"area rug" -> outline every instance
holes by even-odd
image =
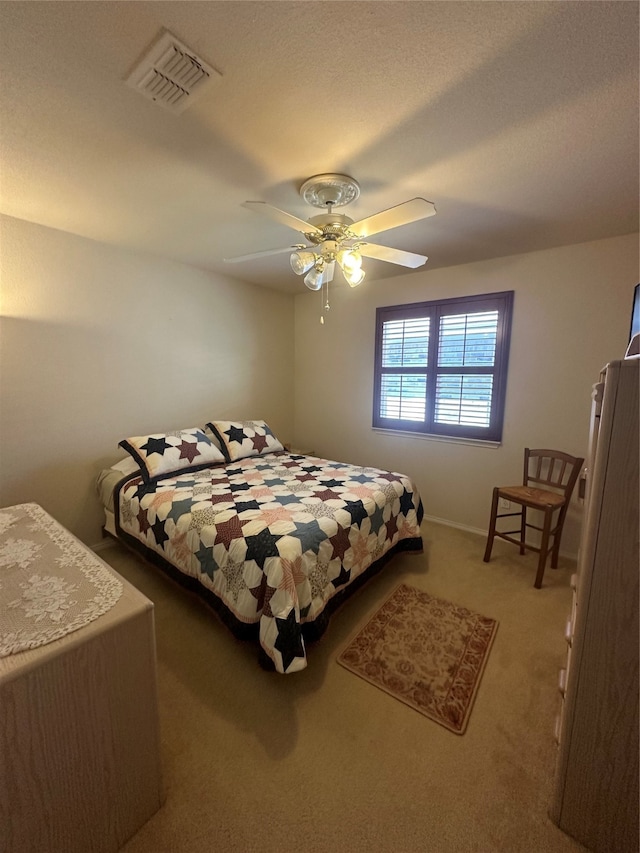
[[[482,675],[499,624],[494,620],[405,584],[400,584],[369,621],[355,636],[338,656],[338,662],[347,669],[423,714],[456,734],[464,734]]]

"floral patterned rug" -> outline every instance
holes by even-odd
[[[474,700],[498,625],[495,620],[402,583],[338,656],[338,663],[456,734],[465,733]]]

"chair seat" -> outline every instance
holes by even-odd
[[[555,508],[560,507],[565,503],[565,499],[564,495],[550,491],[519,485],[520,486],[499,487],[499,496],[507,499],[522,503],[530,507],[543,509],[549,507]]]

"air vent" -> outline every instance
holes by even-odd
[[[162,30],[160,35],[131,72],[125,83],[150,100],[174,113],[180,113],[215,79],[222,75],[196,55],[167,30]]]

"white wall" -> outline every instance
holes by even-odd
[[[116,444],[129,435],[196,426],[216,418],[264,418],[283,441],[293,438],[293,298],[144,254],[119,249],[9,217],[0,217],[0,506],[35,500],[89,545],[100,540],[101,510],[93,487],[98,471],[125,455]]]
[[[586,456],[591,388],[605,362],[623,357],[628,335],[633,288],[639,280],[637,234],[432,271],[427,269],[401,277],[370,282],[352,290],[346,285],[333,288],[325,325],[320,325],[321,301],[318,293],[295,296],[295,442],[300,446],[312,447],[320,456],[409,473],[422,493],[426,515],[485,531],[488,520],[492,487],[520,482],[524,447],[551,447],[581,456]],[[498,449],[383,433],[372,431],[373,365],[376,307],[381,306],[513,289],[515,294],[503,442]],[[565,530],[562,550],[570,555],[577,552],[580,512],[574,501]]]

